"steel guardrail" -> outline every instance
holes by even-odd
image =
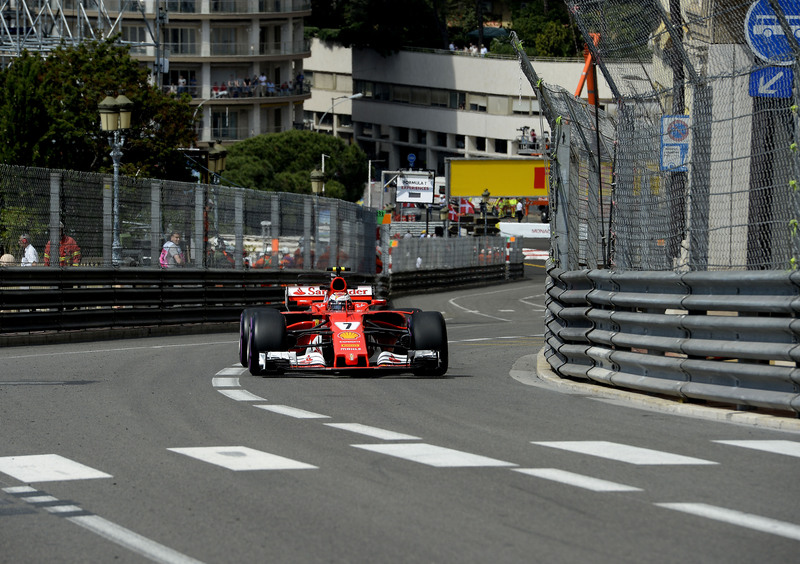
[[[616,273],[606,270],[562,271],[549,264],[547,283],[545,357],[555,372],[562,376],[688,400],[718,402],[744,409],[758,407],[800,413],[800,325],[800,273],[771,271],[641,272]]]

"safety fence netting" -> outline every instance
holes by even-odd
[[[592,104],[540,77],[516,37],[512,36],[524,72],[540,99],[542,110],[554,133],[550,184],[553,225],[553,260],[562,269],[607,268],[622,271],[796,269],[800,248],[798,237],[798,107],[800,2],[795,0],[569,0],[565,1],[592,59],[587,72],[598,72],[599,100]]]
[[[18,240],[25,234],[39,254],[39,265],[72,266],[73,250],[64,243],[71,239],[80,249],[80,266],[159,267],[162,246],[177,232],[185,268],[290,268],[308,270],[322,270],[334,266],[342,266],[359,273],[374,274],[376,266],[376,211],[353,203],[301,194],[265,192],[219,185],[140,179],[121,176],[116,184],[112,175],[0,165],[0,253],[13,256],[13,264],[19,264],[24,250]],[[51,240],[61,240],[60,249],[68,247],[68,252],[45,252]]]

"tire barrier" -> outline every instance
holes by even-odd
[[[616,273],[606,270],[563,271],[548,264],[545,357],[553,370],[561,376],[687,400],[718,402],[744,409],[759,407],[799,413],[800,408],[800,329],[800,272],[755,271],[651,272]]]

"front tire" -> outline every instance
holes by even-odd
[[[288,340],[285,319],[281,313],[272,309],[256,310],[251,317],[248,341],[248,362],[247,366],[251,374],[256,376],[280,373],[279,369],[262,368],[258,361],[260,352],[288,351],[287,344]]]
[[[443,316],[440,312],[430,312],[420,311],[413,314],[410,321],[411,335],[411,350],[433,350],[438,352],[439,360],[436,367],[419,368],[413,372],[417,375],[443,376],[447,371],[449,364],[449,353],[446,326]]]

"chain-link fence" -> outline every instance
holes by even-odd
[[[798,106],[800,11],[797,1],[783,0],[569,0],[565,1],[609,90],[600,96],[611,101],[605,108],[597,108],[540,78],[514,37],[522,68],[541,100],[543,111],[555,134],[551,183],[555,265],[568,270],[603,267],[621,270],[699,270],[788,269],[797,267],[798,253]]]
[[[285,268],[322,270],[330,266],[344,266],[357,273],[374,274],[376,265],[376,211],[353,203],[305,195],[257,191],[223,186],[120,177],[118,186],[114,185],[113,177],[90,173],[0,165],[0,245],[19,265],[22,253],[18,238],[25,233],[39,253],[39,264],[71,265],[71,253],[66,242],[49,252],[49,241],[74,239],[80,250],[80,265],[88,266],[159,267],[162,246],[174,231],[178,233],[186,266],[196,268]],[[114,205],[114,194],[119,195],[118,206]]]
[[[387,250],[381,255],[390,257],[389,268],[391,273],[444,269],[456,269],[513,263],[518,264],[524,261],[521,239],[508,239],[504,237],[466,237],[431,237],[419,238],[415,237],[395,239],[388,243]]]

